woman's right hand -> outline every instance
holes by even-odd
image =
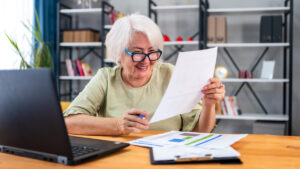
[[[146,111],[137,109],[130,109],[125,112],[123,117],[120,120],[119,127],[121,131],[122,134],[129,134],[132,132],[137,133],[142,131],[140,130],[145,130],[149,128],[150,124],[145,118],[140,118],[139,115],[141,115],[144,117],[145,117],[149,114]]]

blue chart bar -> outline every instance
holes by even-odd
[[[218,138],[222,136],[223,135],[219,135],[217,136],[203,142],[199,143],[193,146],[195,146],[196,147],[200,145],[208,142]]]
[[[134,143],[142,145],[151,146],[159,147],[163,147],[163,145],[160,145],[146,142],[140,141],[134,141],[136,142],[132,142]]]
[[[183,142],[185,140],[183,139],[172,139],[168,141],[172,142]]]

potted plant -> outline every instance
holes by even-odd
[[[52,68],[51,52],[50,51],[49,42],[45,42],[42,37],[42,33],[41,32],[39,19],[37,14],[35,11],[36,27],[33,26],[28,24],[23,23],[25,29],[32,33],[34,39],[33,44],[29,45],[32,47],[32,52],[31,57],[33,54],[33,66],[24,59],[24,55],[21,51],[16,41],[12,39],[9,35],[5,34],[10,42],[13,46],[18,55],[21,57],[20,69],[37,68],[46,67],[50,67]]]

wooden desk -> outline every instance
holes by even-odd
[[[112,168],[115,169],[119,168],[134,169],[159,168],[163,169],[174,168],[178,168],[183,169],[187,168],[196,169],[203,168],[207,169],[226,168],[241,168],[254,169],[258,168],[273,169],[293,169],[300,169],[300,137],[292,136],[282,136],[260,135],[249,135],[233,145],[234,148],[241,153],[241,159],[244,164],[233,165],[211,164],[191,164],[169,165],[150,165],[149,151],[148,148],[134,146],[130,146],[114,154],[75,166],[67,166],[50,162],[42,161],[23,157],[0,153],[0,169],[37,169],[70,168],[75,169],[79,168],[88,169],[108,169]],[[132,134],[128,136],[117,137],[91,136],[90,138],[102,139],[127,142],[138,138],[155,134],[162,133],[155,131],[145,131],[138,134]]]

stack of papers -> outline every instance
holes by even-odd
[[[202,158],[208,159],[233,158],[237,158],[241,154],[229,146],[248,135],[246,134],[223,134],[205,133],[189,132],[171,131],[166,133],[146,137],[135,140],[129,142],[130,144],[139,146],[148,147],[152,147],[152,154],[155,162],[156,161],[176,160],[185,159],[198,160]]]

